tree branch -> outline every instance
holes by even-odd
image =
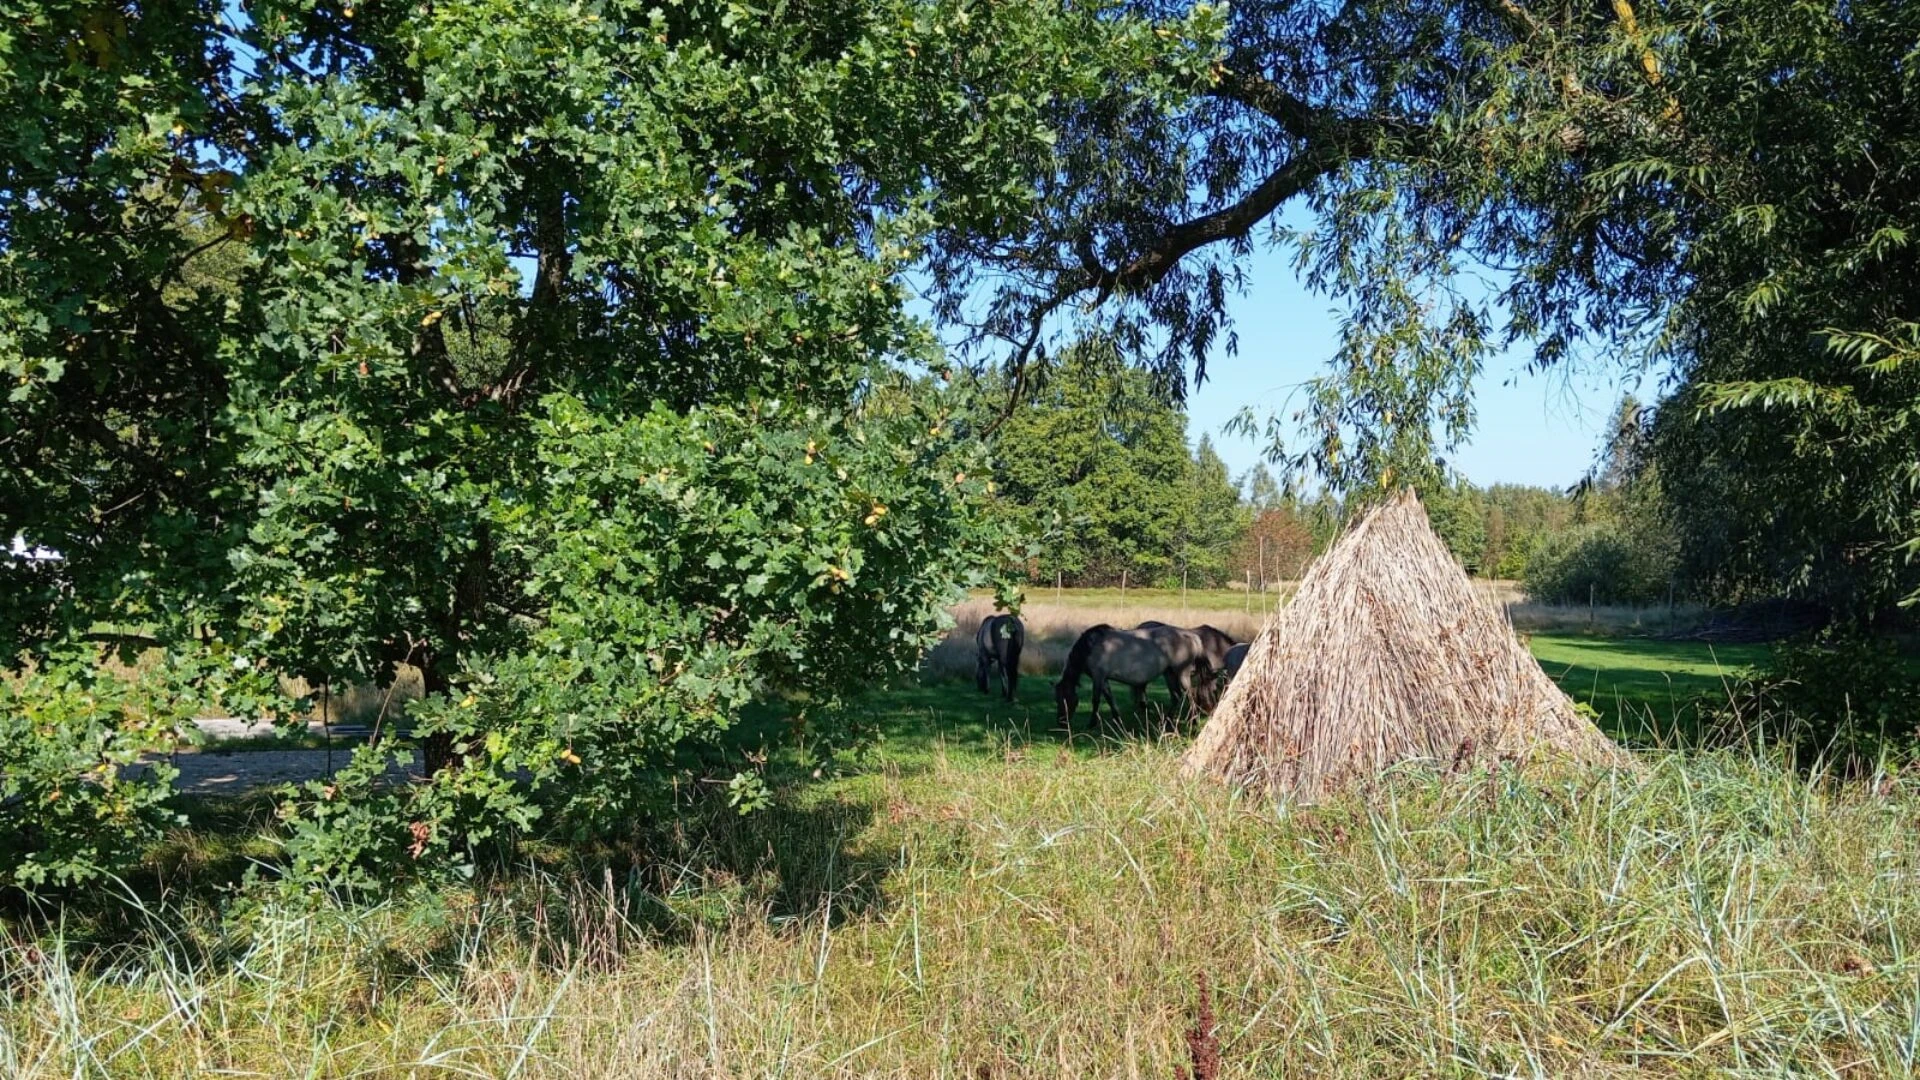
[[[573,258],[567,243],[565,191],[550,183],[536,198],[533,242],[537,257],[534,281],[528,304],[515,337],[515,361],[487,391],[488,396],[512,409],[526,388],[536,378],[542,361],[572,335],[564,333],[565,305]]]
[[[1515,0],[1485,0],[1486,4],[1503,19],[1522,41],[1528,41],[1542,36],[1545,32],[1538,20]]]
[[[1242,104],[1264,115],[1278,123],[1291,134],[1301,138],[1310,138],[1322,133],[1334,115],[1319,109],[1258,74],[1223,65],[1217,70],[1218,80],[1212,90],[1212,96]]]
[[[1165,277],[1185,256],[1202,247],[1225,240],[1242,238],[1287,200],[1300,193],[1344,160],[1344,154],[1325,155],[1310,149],[1273,170],[1260,184],[1233,205],[1174,226],[1114,274],[1114,285],[1129,292],[1148,288]]]

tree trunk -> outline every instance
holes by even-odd
[[[421,741],[421,750],[425,771],[430,776],[454,764],[454,738],[452,733],[443,731],[430,734]],[[440,656],[436,653],[423,659],[421,667],[424,694],[428,697],[448,694],[451,689],[451,683]]]
[[[476,544],[456,574],[451,610],[442,631],[444,645],[430,650],[422,659],[423,691],[428,696],[451,694],[453,688],[451,679],[458,663],[457,643],[462,640],[464,629],[480,625],[485,619],[488,590],[491,581],[493,548],[490,527],[482,520],[475,527]],[[442,732],[426,737],[421,743],[424,766],[429,775],[458,764],[454,750],[455,737],[450,733]]]

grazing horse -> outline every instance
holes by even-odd
[[[1208,676],[1201,684],[1208,692],[1214,689],[1213,674],[1225,670],[1230,652],[1237,644],[1231,636],[1208,624],[1189,629],[1176,627],[1159,621],[1149,620],[1138,625],[1137,629],[1153,633],[1177,660],[1185,658],[1190,664],[1195,656],[1203,657],[1209,669]],[[1203,712],[1210,713],[1218,694],[1202,693],[1198,702]],[[1170,676],[1167,688],[1177,705],[1181,699]]]
[[[996,667],[1000,670],[1006,701],[1015,700],[1019,678],[1019,660],[1024,641],[1024,628],[1019,619],[1010,614],[997,614],[984,618],[976,633],[977,660],[976,681],[980,693],[989,693],[989,674]]]
[[[1225,656],[1223,669],[1225,674],[1226,681],[1230,683],[1244,662],[1250,647],[1250,643],[1240,643],[1232,646]]]
[[[1069,652],[1064,671],[1054,690],[1061,723],[1070,732],[1078,702],[1078,683],[1083,674],[1091,678],[1093,686],[1092,712],[1095,723],[1099,722],[1101,701],[1106,700],[1117,724],[1121,713],[1109,683],[1117,681],[1127,685],[1133,690],[1136,710],[1142,709],[1147,684],[1164,677],[1172,687],[1177,679],[1183,686],[1190,686],[1197,671],[1210,680],[1211,672],[1202,655],[1182,661],[1170,656],[1167,649],[1148,631],[1118,629],[1102,623],[1083,632]]]
[[[1204,649],[1210,665],[1217,670],[1223,669],[1226,663],[1227,654],[1238,643],[1232,636],[1210,625],[1203,624],[1188,630],[1198,636]],[[1136,628],[1145,630],[1164,628],[1171,628],[1172,624],[1152,620],[1139,623]]]

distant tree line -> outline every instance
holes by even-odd
[[[1512,484],[1476,486],[1458,477],[1415,481],[1435,529],[1471,575],[1519,582],[1530,597],[1545,603],[1643,605],[1686,601],[1722,607],[1789,602],[1812,618],[1890,624],[1899,613],[1884,601],[1914,588],[1915,567],[1874,558],[1870,549],[1797,559],[1792,521],[1779,526],[1753,520],[1754,506],[1716,493],[1735,476],[1719,459],[1687,457],[1688,434],[1699,421],[1672,406],[1656,411],[1628,395],[1616,407],[1589,472],[1564,489]],[[1012,413],[993,439],[1001,511],[1032,538],[1025,573],[1034,584],[1179,586],[1266,588],[1297,579],[1351,517],[1349,503],[1333,494],[1290,491],[1262,464],[1233,480],[1207,437],[1189,449],[1184,411],[1157,396],[1146,373],[1078,357],[1059,366],[1043,390]]]
[[[1116,363],[1096,348],[1084,347],[1067,357],[1042,387],[1008,416],[991,437],[999,511],[1032,540],[1025,569],[1031,581],[1091,587],[1128,583],[1140,586],[1219,586],[1233,574],[1232,561],[1252,516],[1226,466],[1206,438],[1189,450],[1184,411],[1166,402],[1143,371]]]
[[[1089,346],[1067,356],[1040,389],[1010,414],[992,436],[998,511],[1030,538],[1025,570],[1029,582],[1080,587],[1237,587],[1261,589],[1296,580],[1337,535],[1350,514],[1346,502],[1328,493],[1304,494],[1286,489],[1263,464],[1234,479],[1206,435],[1189,447],[1185,411],[1157,394],[1147,373],[1116,363]],[[1630,398],[1621,405],[1593,472],[1565,491],[1510,483],[1478,487],[1460,479],[1424,483],[1420,492],[1436,530],[1470,574],[1522,581],[1530,595],[1547,602],[1649,603],[1688,596],[1656,471],[1648,456],[1644,410]]]

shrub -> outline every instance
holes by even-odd
[[[457,873],[485,843],[532,834],[572,843],[622,830],[667,808],[678,778],[724,779],[744,809],[760,794],[735,727],[750,697],[784,701],[792,741],[813,765],[865,734],[840,702],[880,680],[909,671],[952,621],[946,610],[999,559],[1000,535],[975,509],[985,489],[955,445],[937,436],[939,395],[900,397],[887,408],[834,413],[706,408],[680,414],[662,407],[638,416],[600,412],[578,398],[556,394],[538,426],[535,479],[495,520],[500,556],[529,569],[524,588],[546,606],[520,637],[468,653],[453,691],[411,705],[416,735],[450,743],[458,765],[400,789],[382,787],[386,750],[370,748],[330,784],[310,784],[286,806],[295,879],[370,888],[410,872]]]
[[[207,650],[198,664],[166,655],[143,671],[112,663],[95,647],[76,644],[35,658],[32,669],[14,678],[0,678],[0,885],[28,892],[70,887],[115,871],[138,858],[146,844],[179,818],[168,806],[174,769],[158,757],[137,770],[142,758],[163,753],[193,731],[192,716],[211,699],[262,701],[270,688],[260,670],[243,662],[237,671],[219,650]]]
[[[1672,558],[1666,547],[1638,530],[1631,530],[1613,522],[1591,524],[1545,538],[1527,556],[1522,584],[1531,599],[1543,603],[1648,604],[1667,597],[1672,571]]]
[[[1806,762],[1821,757],[1850,772],[1869,766],[1884,754],[1911,755],[1920,744],[1920,679],[1907,666],[1891,642],[1830,631],[1777,646],[1769,672],[1737,685],[1727,704],[1708,718],[1722,736],[1733,734],[1785,746]]]

